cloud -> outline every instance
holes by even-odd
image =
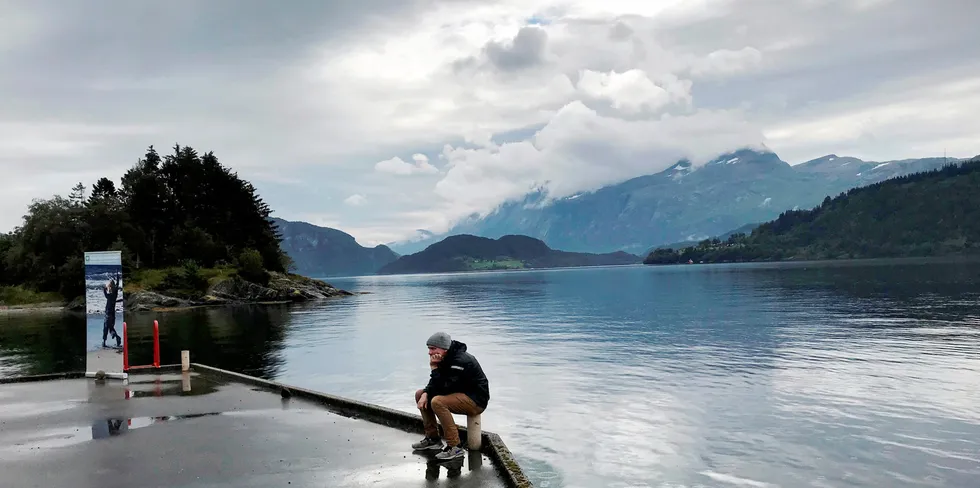
[[[539,64],[544,61],[545,49],[548,36],[544,29],[533,26],[528,26],[520,29],[517,34],[509,44],[505,44],[495,41],[489,41],[484,50],[488,59],[496,68],[506,71],[512,71]]]
[[[980,113],[980,75],[972,78],[956,79],[939,82],[925,91],[915,84],[904,89],[893,87],[881,94],[859,101],[848,101],[826,106],[814,106],[802,112],[798,119],[766,130],[766,139],[792,153],[822,154],[824,148],[831,146],[841,148],[838,152],[868,159],[882,160],[937,156],[947,151],[957,157],[968,157],[980,153],[977,137],[963,134],[980,134],[980,118],[973,116]],[[900,141],[905,141],[900,145],[868,152],[867,147],[880,141]]]
[[[722,49],[709,53],[706,57],[693,61],[690,72],[697,77],[720,77],[747,72],[758,67],[762,61],[762,53],[754,47],[747,47],[737,50]]]
[[[438,173],[438,169],[429,162],[428,157],[422,154],[415,154],[413,157],[414,164],[406,162],[399,157],[395,157],[375,164],[375,171],[385,173],[400,175],[427,174],[433,174]]]
[[[519,198],[532,191],[542,189],[552,198],[560,198],[582,191],[588,191],[638,175],[658,172],[682,158],[690,158],[695,165],[705,163],[719,153],[738,147],[762,147],[761,129],[745,121],[738,112],[700,110],[690,114],[651,119],[631,120],[602,115],[575,100],[558,112],[547,125],[527,140],[479,148],[446,146],[441,156],[449,167],[444,178],[435,185],[435,193],[452,204],[444,210],[448,216],[459,218],[474,213],[485,214],[507,199]]]
[[[642,70],[635,69],[620,73],[613,72],[603,73],[585,69],[580,76],[577,86],[582,95],[589,98],[607,101],[615,109],[631,114],[656,111],[673,102],[690,100],[690,84],[679,84],[676,78],[666,80],[665,86],[655,84]]]
[[[350,206],[355,207],[364,205],[366,203],[367,199],[363,196],[359,194],[353,194],[348,197],[344,200],[344,204]]]

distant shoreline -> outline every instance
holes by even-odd
[[[417,275],[465,274],[496,273],[510,273],[557,270],[591,269],[600,268],[635,267],[643,266],[643,262],[619,264],[592,265],[545,267],[513,268],[487,269],[444,271],[393,273],[377,274],[363,276],[370,277],[402,276]]]
[[[62,313],[67,311],[66,304],[54,304],[49,302],[47,303],[30,304],[8,305],[0,305],[0,316],[35,314],[47,314]]]
[[[864,263],[886,261],[892,262],[909,263],[919,262],[923,264],[934,263],[980,262],[980,253],[974,254],[951,254],[931,256],[913,256],[842,258],[819,258],[768,260],[738,261],[711,261],[688,263],[683,262],[665,263],[643,263],[642,266],[649,267],[673,267],[730,265],[793,264],[822,263]]]
[[[222,279],[210,285],[206,291],[195,297],[182,298],[163,292],[140,289],[124,291],[124,312],[163,312],[232,305],[273,305],[315,301],[354,295],[354,293],[334,287],[324,281],[297,275],[278,273],[271,273],[270,282],[265,286],[253,283],[236,276]],[[84,296],[80,296],[70,301],[26,303],[13,305],[0,305],[0,316],[51,313],[85,313],[85,303]]]

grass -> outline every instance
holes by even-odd
[[[172,272],[181,273],[183,268],[177,267],[153,269],[140,269],[130,273],[128,279],[124,275],[124,293],[132,293],[138,291],[158,289],[168,272]],[[200,268],[199,272],[201,276],[208,280],[209,286],[238,275],[236,270],[232,265],[212,268]]]
[[[48,303],[63,303],[62,297],[57,292],[37,292],[32,290],[26,289],[21,286],[0,286],[0,305],[4,305],[8,306],[15,305],[26,305]]]

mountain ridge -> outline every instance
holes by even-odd
[[[298,274],[313,277],[328,277],[372,274],[385,265],[397,259],[399,255],[383,244],[373,247],[360,246],[353,236],[337,229],[318,226],[305,222],[273,218],[282,236],[281,247],[294,262]]]
[[[778,218],[760,225],[749,234],[735,233],[726,240],[712,239],[681,249],[656,249],[645,258],[644,264],[712,263],[719,262],[924,257],[980,254],[980,191],[980,155],[970,160],[954,162],[937,169],[905,175],[849,190],[834,197],[827,196],[821,204],[810,209],[783,212]]]
[[[696,166],[683,159],[659,172],[631,178],[616,184],[554,200],[542,206],[548,196],[541,191],[532,192],[517,200],[504,203],[482,218],[465,218],[446,233],[409,242],[390,243],[391,248],[405,254],[413,253],[438,240],[453,235],[466,234],[494,238],[509,234],[528,235],[542,240],[552,247],[573,251],[600,253],[621,250],[637,254],[665,244],[699,240],[712,237],[753,222],[763,222],[778,217],[780,212],[796,208],[808,208],[821,202],[824,197],[901,175],[940,167],[948,159],[939,157],[878,162],[831,154],[795,165],[784,162],[775,152],[744,148],[723,154],[704,164]]]
[[[539,239],[521,235],[508,235],[495,239],[463,234],[451,236],[429,246],[422,251],[401,257],[380,269],[377,274],[430,273],[510,269],[541,269],[567,267],[636,264],[642,262],[642,257],[624,252],[619,252],[604,254],[576,253],[552,249]]]

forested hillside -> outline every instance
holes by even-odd
[[[420,252],[400,258],[378,270],[380,274],[417,273],[431,273],[488,270],[545,268],[637,264],[641,261],[641,257],[620,251],[615,253],[599,254],[568,252],[551,249],[543,241],[526,236],[512,235],[494,239],[468,235],[452,236],[432,245]]]
[[[965,254],[980,254],[980,155],[971,161],[948,165],[940,169],[903,176],[848,191],[834,198],[827,197],[822,204],[812,209],[783,212],[777,219],[760,225],[750,235],[736,234],[723,241],[719,239],[706,240],[684,249],[658,249],[648,255],[644,262],[648,264],[667,264],[689,262],[710,262],[930,256]]]
[[[151,145],[143,158],[122,176],[119,186],[107,177],[100,178],[89,191],[80,183],[68,195],[33,201],[21,225],[8,235],[0,236],[0,288],[17,289],[22,293],[56,293],[69,300],[84,293],[84,251],[121,250],[126,274],[137,270],[179,267],[182,271],[164,276],[172,288],[205,287],[207,279],[198,273],[199,268],[226,266],[243,278],[260,283],[268,280],[268,271],[286,271],[290,259],[280,250],[278,233],[270,218],[270,209],[257,194],[255,188],[222,165],[211,151],[201,156],[190,146],[175,146],[172,154],[161,157]]]

